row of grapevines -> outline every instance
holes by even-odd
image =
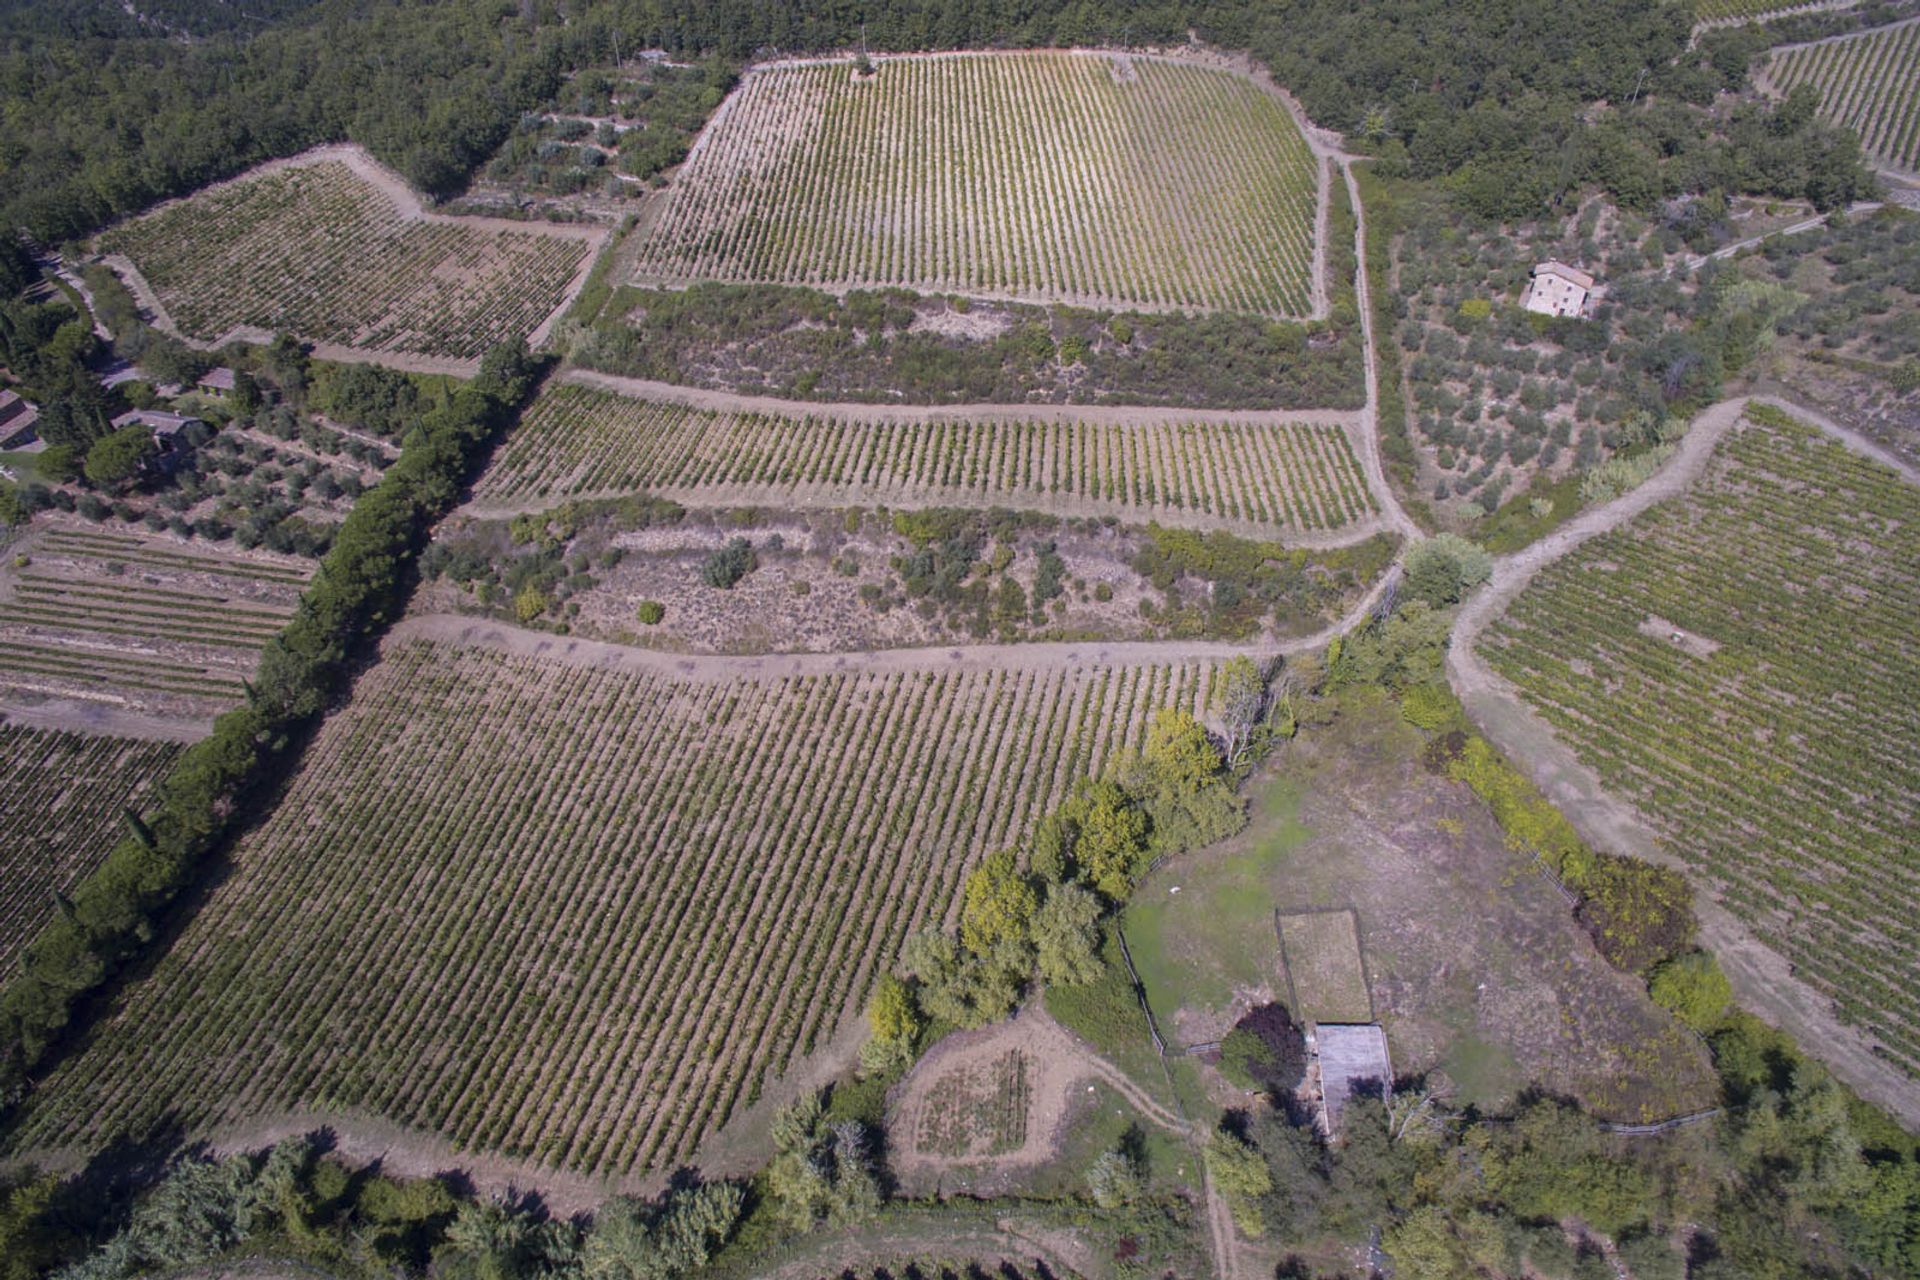
[[[864,79],[846,62],[781,65],[752,73],[717,113],[640,248],[638,274],[654,280],[726,279],[808,284],[890,285],[1119,306],[1224,308],[1273,314],[1303,314],[1310,309],[1320,167],[1280,101],[1243,75],[1164,59],[1039,53],[888,59]]]
[[[0,725],[0,794],[7,800],[0,816],[0,963],[11,967],[20,950],[56,911],[56,893],[67,892],[97,866],[119,835],[125,810],[136,807],[148,787],[165,772],[180,748],[175,743],[141,741]]]
[[[28,1149],[145,1131],[169,1116],[194,1126],[288,1110],[367,1113],[469,1144],[598,1174],[671,1165],[858,1009],[872,979],[912,929],[950,919],[961,879],[980,854],[1009,842],[1119,748],[1142,740],[1149,712],[1164,705],[1204,706],[1208,669],[1194,664],[1041,671],[927,672],[691,682],[414,640],[362,677],[350,707],[327,722],[274,814],[235,849],[233,872],[96,1038],[29,1102],[19,1140]]]
[[[139,268],[183,332],[211,341],[239,324],[288,331],[315,340],[369,349],[474,358],[494,343],[531,332],[554,309],[589,250],[588,241],[576,235],[514,230],[410,215],[344,163],[332,161],[283,169],[217,187],[110,230],[99,239],[102,252],[125,254]]]
[[[1792,421],[1764,414],[1725,443],[1711,473],[1685,500],[1667,504],[1547,569],[1482,644],[1486,658],[1517,685],[1617,793],[1633,798],[1679,855],[1850,1018],[1872,1029],[1889,1059],[1920,1075],[1920,1001],[1911,979],[1920,966],[1920,935],[1912,925],[1920,887],[1912,834],[1920,827],[1920,758],[1912,709],[1920,662],[1912,620],[1920,614],[1920,496],[1899,477]]]
[[[1195,515],[1269,534],[1274,526],[1300,531],[1331,530],[1373,516],[1375,509],[1348,437],[1339,426],[1279,420],[1124,424],[1016,415],[895,422],[831,416],[717,413],[557,383],[533,404],[477,488],[483,506],[646,490],[692,500],[721,490],[728,501],[747,503],[788,501],[1013,506],[1072,499],[1092,514],[1191,522]]]
[[[1766,75],[1781,92],[1808,83],[1821,92],[1820,118],[1850,128],[1859,135],[1864,151],[1884,162],[1906,170],[1920,170],[1920,18],[1862,33],[1782,50],[1772,55]]]

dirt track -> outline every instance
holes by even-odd
[[[1717,444],[1738,423],[1750,399],[1762,400],[1822,428],[1852,450],[1894,468],[1910,482],[1920,483],[1920,473],[1823,416],[1769,397],[1741,397],[1714,405],[1697,417],[1669,463],[1642,485],[1610,503],[1587,512],[1522,551],[1496,560],[1491,582],[1463,608],[1456,621],[1447,661],[1449,678],[1476,725],[1500,750],[1522,767],[1591,845],[1687,870],[1632,805],[1607,793],[1599,779],[1504,680],[1483,663],[1474,649],[1480,636],[1542,569],[1593,538],[1616,529],[1653,506],[1682,494],[1704,473]],[[1909,1078],[1873,1052],[1872,1038],[1837,1018],[1830,1000],[1798,979],[1785,959],[1759,942],[1731,912],[1700,890],[1695,896],[1703,940],[1727,972],[1740,1003],[1791,1033],[1804,1048],[1867,1099],[1887,1109],[1911,1129],[1920,1129],[1920,1095]]]

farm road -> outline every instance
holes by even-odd
[[[1687,870],[1633,805],[1608,793],[1598,778],[1506,681],[1485,664],[1474,649],[1480,637],[1542,569],[1595,537],[1613,531],[1659,503],[1680,496],[1704,474],[1718,443],[1738,424],[1750,401],[1764,402],[1817,426],[1850,449],[1896,470],[1911,483],[1920,484],[1920,472],[1821,414],[1772,397],[1740,397],[1714,405],[1697,416],[1667,466],[1636,489],[1582,515],[1522,551],[1496,559],[1491,581],[1463,607],[1456,621],[1447,658],[1449,678],[1476,725],[1510,759],[1519,763],[1590,844]],[[1787,1031],[1861,1095],[1897,1116],[1910,1129],[1920,1129],[1920,1097],[1910,1079],[1875,1053],[1871,1036],[1837,1018],[1831,1000],[1802,981],[1784,958],[1755,938],[1748,927],[1703,889],[1695,894],[1702,939],[1727,972],[1741,1003]]]
[[[1352,427],[1362,419],[1361,410],[1219,410],[1140,406],[981,403],[924,405],[805,401],[746,395],[613,375],[576,367],[562,372],[558,381],[625,396],[679,403],[695,409],[719,413],[853,419],[865,422],[918,424],[934,421],[994,419],[1126,426],[1198,423],[1294,423]]]

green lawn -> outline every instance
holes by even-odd
[[[1175,858],[1146,879],[1125,911],[1123,926],[1140,978],[1165,1035],[1172,1035],[1171,1016],[1176,1009],[1222,1009],[1232,1002],[1235,989],[1274,984],[1278,978],[1278,947],[1274,921],[1276,872],[1313,833],[1298,818],[1303,791],[1297,781],[1281,779],[1256,792],[1253,820],[1245,833],[1216,847]]]

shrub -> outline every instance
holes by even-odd
[[[1649,988],[1653,1000],[1671,1011],[1685,1024],[1704,1035],[1721,1025],[1732,998],[1731,984],[1710,954],[1696,950],[1675,957],[1659,965],[1653,972]]]
[[[1457,722],[1461,715],[1461,706],[1448,687],[1436,683],[1423,683],[1408,689],[1402,698],[1401,707],[1403,718],[1420,729],[1437,731]]]
[[[665,608],[661,602],[654,600],[644,600],[639,603],[636,613],[638,621],[643,625],[652,626],[658,625],[664,618]]]
[[[746,538],[736,537],[707,558],[701,568],[701,580],[707,585],[718,589],[729,590],[748,573],[759,566],[751,545]]]
[[[523,623],[532,621],[546,612],[550,605],[548,597],[536,587],[529,585],[521,590],[514,598],[513,607],[516,618]]]
[[[1458,602],[1472,588],[1487,580],[1492,570],[1492,557],[1480,546],[1456,534],[1443,533],[1411,547],[1405,559],[1405,588],[1410,597],[1437,609]]]
[[[1229,1081],[1244,1089],[1260,1089],[1276,1095],[1288,1094],[1299,1086],[1305,1075],[1306,1051],[1304,1037],[1282,1004],[1270,1004],[1250,1010],[1221,1041],[1219,1068]]]

